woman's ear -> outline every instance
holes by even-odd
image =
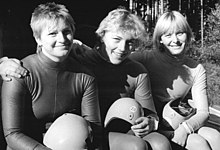
[[[42,43],[40,39],[39,38],[35,38],[36,41],[39,46],[42,46]]]

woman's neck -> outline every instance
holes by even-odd
[[[56,57],[49,54],[48,53],[45,49],[42,48],[42,50],[43,54],[53,61],[56,62],[60,62],[64,61],[66,57]]]

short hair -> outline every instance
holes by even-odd
[[[126,8],[118,8],[109,12],[107,16],[103,19],[99,25],[98,30],[97,28],[96,33],[101,39],[104,36],[106,31],[113,31],[111,30],[121,31],[132,35],[132,38],[136,39],[137,42],[143,42],[145,43],[147,39],[147,34],[144,22],[140,17],[136,15],[131,13],[130,11],[125,9]]]
[[[161,36],[166,33],[168,32],[172,33],[179,30],[182,32],[185,32],[187,35],[186,48],[191,43],[193,36],[192,30],[191,29],[186,19],[180,12],[176,11],[169,11],[167,12],[166,12],[160,16],[156,24],[153,35],[153,44],[155,48],[161,51],[163,50],[160,42],[161,40]]]
[[[69,13],[68,9],[63,5],[54,3],[55,2],[49,2],[47,3],[38,5],[34,10],[34,11],[32,14],[30,25],[32,29],[33,33],[33,36],[36,38],[40,38],[41,33],[43,28],[44,28],[45,24],[49,23],[47,22],[50,21],[51,21],[55,23],[60,19],[62,19],[71,26],[73,33],[75,32],[75,24],[74,20],[70,14]]]

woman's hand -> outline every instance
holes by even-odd
[[[80,40],[74,39],[73,42],[73,49],[80,49],[80,51],[83,51],[81,52],[88,50],[92,50],[92,48],[88,46],[87,45],[82,43]]]
[[[186,131],[186,130],[183,125],[180,125],[174,132],[174,138],[173,136],[172,141],[183,147],[185,146],[188,135]]]
[[[150,133],[150,132],[154,130],[155,122],[154,124],[154,119],[153,119],[150,117],[142,117],[138,118],[135,122],[136,124],[131,127],[132,131],[134,132],[135,136],[143,138],[141,137],[143,137]]]
[[[28,71],[24,68],[21,66],[21,62],[19,60],[15,59],[10,59],[6,57],[2,57],[0,61],[1,61],[0,66],[0,74],[3,80],[7,81],[11,81],[11,77],[21,78],[22,77],[26,76]]]

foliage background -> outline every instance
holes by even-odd
[[[206,69],[207,73],[207,83],[208,95],[210,102],[211,105],[219,105],[220,107],[220,4],[218,3],[217,3],[214,8],[212,8],[210,12],[206,17],[204,21],[204,44],[202,48],[201,44],[201,40],[194,41],[188,55],[194,59],[195,59],[203,64]]]

